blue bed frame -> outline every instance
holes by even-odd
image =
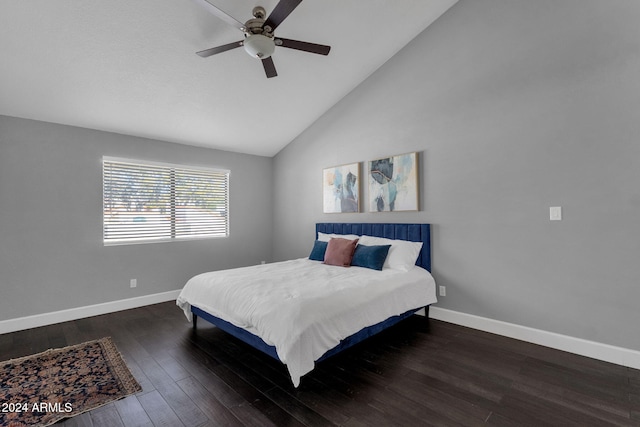
[[[364,235],[412,241],[423,242],[422,250],[415,264],[431,272],[430,224],[378,223],[316,223],[316,239],[319,232],[330,234],[347,234]],[[201,317],[219,328],[279,361],[275,347],[267,344],[259,337],[226,321],[216,317],[192,305],[191,309],[193,316],[193,328],[196,328],[197,318]],[[366,328],[344,339],[335,347],[329,350],[315,362],[323,360],[342,351],[387,328],[414,314],[424,308],[428,319],[429,306],[413,309]]]

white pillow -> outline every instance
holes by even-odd
[[[408,271],[414,266],[422,248],[423,242],[415,242],[403,240],[396,240],[378,237],[362,235],[358,243],[366,246],[387,245],[391,245],[390,249],[384,264],[383,269],[389,268],[404,271]]]
[[[329,242],[332,238],[342,238],[346,239],[351,240],[359,239],[360,237],[361,236],[353,235],[328,234],[320,232],[319,232],[318,233],[318,238],[317,240],[325,242]]]

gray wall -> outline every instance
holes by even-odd
[[[270,194],[272,181],[272,159],[187,146],[86,129],[0,116],[0,320],[9,319],[180,289],[189,277],[201,272],[260,263],[271,256],[271,230],[273,207]],[[104,247],[102,243],[102,155],[230,169],[230,238]],[[138,288],[129,289],[130,278],[137,278]]]
[[[640,351],[640,308],[640,77],[640,2],[633,0],[462,0],[274,158],[275,215],[274,254],[278,260],[308,255],[312,245],[315,221],[432,222],[434,275],[438,284],[447,286],[447,296],[438,303],[439,307]],[[413,213],[322,214],[321,170],[326,167],[413,151],[421,152],[421,210]],[[563,206],[563,221],[549,221],[549,206]]]

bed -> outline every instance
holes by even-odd
[[[286,365],[295,388],[299,385],[301,377],[312,370],[315,364],[393,325],[423,309],[428,313],[429,305],[436,302],[435,283],[431,275],[430,224],[370,223],[317,223],[316,228],[316,240],[310,244],[313,248],[309,257],[281,262],[199,274],[188,281],[176,301],[195,328],[198,317],[202,318]],[[349,239],[360,239],[351,243],[357,250],[351,265],[327,265],[329,253],[338,243],[348,245]],[[372,266],[360,255],[374,249],[378,254],[386,248],[383,267],[379,255],[376,268]],[[317,248],[325,248],[326,252],[317,257]],[[406,259],[415,260],[415,265],[407,265]],[[357,256],[359,261],[365,260],[365,264],[355,262]]]

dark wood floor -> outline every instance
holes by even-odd
[[[640,371],[598,361],[434,320],[428,322],[415,316],[357,346],[319,364],[313,372],[303,377],[300,388],[294,390],[283,366],[201,320],[195,333],[174,303],[170,302],[0,336],[0,361],[107,336],[113,338],[143,390],[138,394],[62,422],[59,426],[212,426],[216,425],[283,426],[482,426],[640,426]]]

